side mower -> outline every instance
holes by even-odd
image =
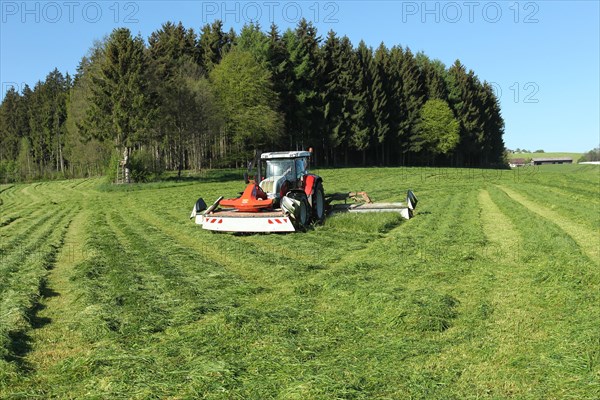
[[[227,199],[219,197],[209,208],[202,198],[198,199],[189,218],[194,218],[196,224],[202,225],[203,229],[226,232],[292,232],[305,229],[312,222],[322,222],[327,214],[342,212],[398,212],[406,219],[411,219],[418,200],[412,191],[408,190],[406,203],[373,203],[365,192],[336,193],[325,197],[322,178],[307,171],[311,153],[306,151],[281,152],[262,153],[258,162],[258,180],[249,180],[246,173],[246,187],[239,198]],[[266,161],[266,174],[262,180],[260,159]],[[344,204],[332,204],[333,201],[344,201]],[[348,204],[349,199],[354,201]]]

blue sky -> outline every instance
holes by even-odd
[[[95,40],[100,39],[119,26],[125,26],[146,38],[165,21],[180,21],[198,31],[203,24],[222,18],[226,29],[233,27],[237,30],[246,22],[258,20],[266,30],[273,20],[282,30],[294,26],[301,16],[313,21],[323,38],[330,28],[340,35],[347,35],[356,46],[361,39],[374,48],[382,41],[389,46],[398,44],[420,51],[449,65],[458,59],[482,79],[493,83],[499,96],[506,125],[505,140],[507,147],[534,150],[584,152],[600,144],[600,10],[598,1],[327,1],[283,1],[271,0],[248,2],[198,1],[72,1],[68,0],[29,2],[1,0],[0,76],[2,95],[10,85],[33,85],[55,67],[64,72],[74,73],[76,66]]]

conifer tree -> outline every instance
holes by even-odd
[[[98,73],[92,77],[90,105],[87,114],[87,123],[92,126],[99,139],[114,141],[115,146],[123,151],[125,162],[125,181],[130,182],[128,159],[134,146],[144,143],[147,137],[151,120],[156,113],[155,102],[155,97],[149,86],[149,78],[146,74],[149,69],[149,61],[146,56],[144,43],[141,37],[132,37],[130,31],[125,28],[114,29],[106,43]]]
[[[222,21],[216,20],[211,24],[207,24],[202,28],[198,43],[201,65],[208,74],[219,63],[228,46],[230,46],[233,39],[222,31],[223,26]]]
[[[273,88],[278,95],[279,99],[279,109],[284,117],[284,132],[282,146],[289,148],[293,148],[294,144],[294,137],[292,124],[294,123],[293,114],[297,108],[297,100],[294,94],[294,69],[290,59],[290,55],[287,47],[287,43],[293,35],[292,31],[288,30],[285,35],[289,38],[285,39],[279,33],[277,26],[273,23],[270,28],[268,35],[267,62],[267,67],[271,73],[271,79],[273,83]]]
[[[356,58],[357,62],[356,79],[352,96],[355,101],[351,141],[353,148],[362,152],[362,164],[366,165],[366,151],[369,147],[373,134],[374,119],[373,114],[373,102],[371,90],[373,79],[371,71],[372,55],[372,50],[365,45],[364,41],[361,41],[356,50]]]
[[[399,126],[403,143],[401,145],[404,151],[410,147],[410,137],[416,131],[416,127],[419,122],[421,109],[426,99],[426,95],[425,80],[410,49],[404,50],[400,72],[402,81],[402,101],[404,105],[406,113],[403,120],[399,122]]]
[[[22,100],[20,95],[14,87],[10,87],[6,93],[3,101],[0,107],[0,160],[15,160],[19,152],[20,138],[23,134],[21,131],[21,108]]]
[[[492,165],[501,165],[503,161],[503,155],[505,146],[502,137],[504,133],[504,121],[501,115],[499,102],[495,94],[493,87],[485,81],[481,86],[479,91],[480,105],[481,103],[480,115],[483,120],[483,137],[481,141],[481,164],[485,166]]]
[[[291,87],[291,91],[296,101],[296,105],[286,117],[289,119],[289,126],[296,139],[296,146],[307,146],[311,144],[317,148],[315,141],[321,141],[320,130],[322,126],[322,115],[318,84],[320,80],[318,73],[318,58],[320,37],[317,36],[316,27],[302,18],[294,32],[286,32],[284,38],[289,54],[289,60],[292,64],[294,76]]]
[[[440,60],[431,60],[428,56],[421,52],[419,52],[415,57],[417,64],[425,79],[425,84],[427,96],[428,99],[437,99],[448,100],[448,89],[446,84],[446,80],[447,71],[445,66]]]
[[[92,76],[99,74],[100,65],[103,58],[103,49],[105,44],[101,42],[96,42],[87,55],[83,57],[78,66],[67,100],[67,112],[65,146],[65,156],[69,163],[69,170],[70,176],[89,176],[96,175],[105,170],[111,153],[114,149],[114,144],[109,141],[101,142],[98,138],[102,136],[101,132],[97,132],[94,127],[86,123],[88,110],[91,105],[90,100],[91,96]]]
[[[384,144],[388,139],[390,131],[390,115],[391,113],[389,100],[390,96],[390,84],[388,74],[390,59],[388,50],[382,42],[376,50],[370,66],[372,78],[371,94],[373,119],[374,123],[373,132],[374,146],[376,147],[377,161],[382,166],[385,162]]]
[[[176,25],[170,22],[161,25],[161,28],[151,34],[148,40],[150,57],[153,61],[156,69],[155,73],[158,80],[162,80],[167,79],[173,75],[173,71],[180,65],[180,61],[184,56],[200,64],[200,57],[196,34],[193,29],[185,29],[181,22]]]
[[[243,26],[239,35],[236,40],[237,47],[252,54],[259,63],[263,64],[267,62],[269,54],[269,47],[270,43],[269,38],[265,33],[261,31],[260,24],[251,23]]]
[[[453,110],[460,124],[460,140],[457,150],[458,161],[459,165],[467,165],[472,166],[479,165],[480,161],[480,142],[483,135],[483,124],[477,89],[479,83],[472,70],[467,73],[466,69],[458,59],[448,71],[449,103]]]
[[[321,51],[320,70],[321,83],[319,85],[321,92],[321,100],[323,107],[323,119],[324,123],[323,132],[325,143],[329,151],[326,155],[326,163],[331,162],[336,165],[339,153],[348,154],[348,141],[351,134],[352,120],[354,105],[352,94],[354,87],[354,76],[356,67],[355,56],[350,40],[346,37],[338,38],[334,31],[330,31]]]
[[[390,111],[389,117],[390,135],[390,141],[389,146],[391,154],[395,154],[396,158],[399,163],[404,164],[406,152],[408,151],[408,138],[402,125],[406,119],[407,111],[406,104],[403,94],[403,88],[402,67],[404,59],[404,51],[400,46],[395,46],[390,49],[388,71],[387,70],[389,96],[388,101],[388,107]]]
[[[321,100],[323,107],[323,136],[325,146],[328,150],[325,155],[325,161],[328,166],[329,162],[330,154],[335,152],[340,144],[340,129],[342,122],[342,116],[343,94],[340,80],[341,66],[339,62],[341,49],[340,40],[333,31],[329,31],[328,35],[323,45],[321,54],[319,67]]]

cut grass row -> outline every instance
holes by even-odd
[[[489,192],[502,211],[522,233],[518,249],[512,250],[520,252],[519,263],[516,267],[528,277],[531,300],[521,306],[527,312],[526,304],[535,308],[521,317],[519,327],[539,327],[540,336],[531,338],[533,350],[521,354],[519,366],[532,365],[544,373],[538,375],[540,392],[543,397],[572,398],[595,398],[600,392],[597,375],[600,371],[600,354],[598,350],[597,327],[600,320],[600,313],[597,305],[600,300],[600,273],[592,260],[582,252],[576,240],[550,219],[540,218],[538,214],[496,188]],[[543,316],[531,321],[531,315]]]
[[[3,249],[2,258],[0,265],[0,319],[0,360],[13,360],[18,367],[22,362],[21,357],[27,349],[27,332],[35,322],[35,308],[45,286],[45,279],[48,271],[52,266],[57,252],[60,247],[70,220],[75,210],[66,208],[37,224],[24,235],[19,236],[20,243],[18,247],[12,246]],[[3,372],[0,377],[0,383],[5,379]]]
[[[0,231],[0,380],[0,398],[5,390],[8,380],[16,374],[21,374],[29,368],[25,356],[31,346],[29,333],[34,326],[42,325],[45,321],[36,317],[41,297],[45,295],[47,276],[54,263],[70,221],[78,209],[74,201],[58,205],[49,201],[55,191],[60,191],[63,185],[59,184],[49,186],[37,184],[32,186],[16,185],[3,188],[0,197],[4,200],[1,209],[3,222]]]
[[[597,264],[600,259],[600,247],[598,241],[598,228],[594,229],[590,229],[575,222],[570,219],[555,212],[551,209],[547,208],[512,190],[505,187],[501,189],[508,194],[511,198],[525,206],[531,211],[546,219],[552,221],[557,225],[579,245],[581,252],[587,255],[592,263]]]
[[[540,207],[550,210],[563,218],[571,220],[576,223],[589,229],[598,231],[600,228],[600,191],[595,194],[586,195],[579,192],[571,192],[567,189],[550,187],[538,184],[531,184],[527,185],[500,185],[516,191]]]

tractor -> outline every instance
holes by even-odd
[[[250,179],[248,173],[244,173],[246,188],[237,198],[225,199],[221,196],[208,208],[202,197],[198,199],[190,217],[205,229],[213,231],[232,232],[292,232],[305,229],[312,223],[322,223],[328,213],[345,212],[382,212],[386,211],[399,212],[406,219],[411,218],[417,200],[412,191],[408,191],[406,204],[400,203],[373,203],[365,192],[336,193],[325,197],[322,178],[308,171],[311,153],[306,151],[289,151],[287,152],[273,152],[259,154],[249,167],[250,172],[257,163],[257,174],[254,179]],[[265,176],[262,176],[262,165],[263,161],[266,167]],[[337,200],[343,200],[345,204],[331,204]],[[347,199],[352,199],[355,203],[347,204]]]

